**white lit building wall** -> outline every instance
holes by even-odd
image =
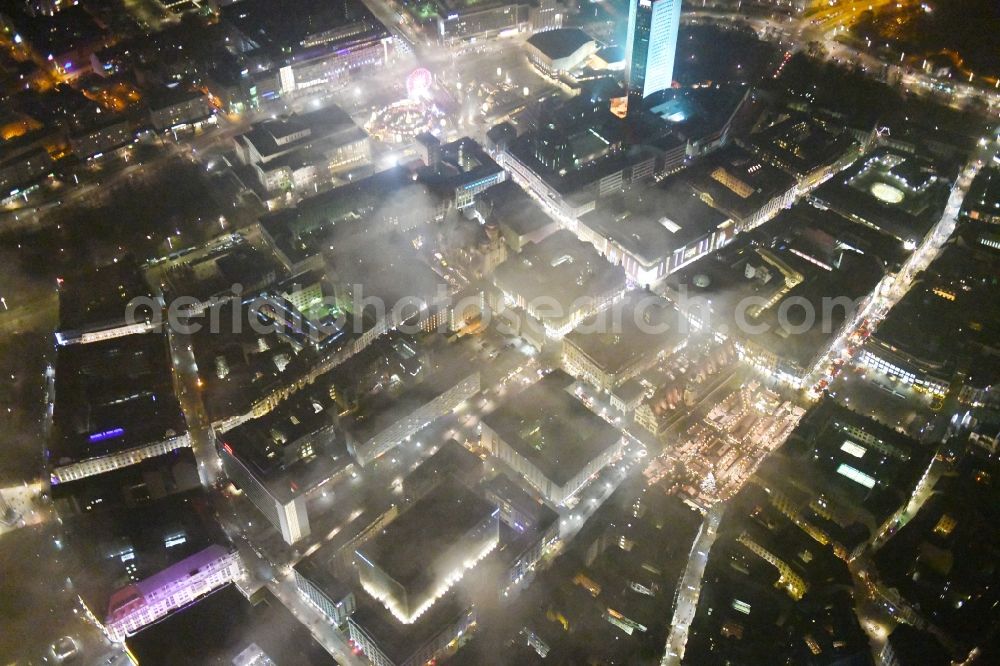
[[[681,0],[631,0],[630,5],[626,51],[626,69],[630,94],[644,98],[671,87],[680,20]],[[648,33],[648,47],[645,53],[645,64],[641,63],[645,39]]]
[[[868,349],[864,349],[860,356],[861,363],[871,369],[890,377],[895,377],[905,384],[910,385],[933,394],[944,396],[948,389],[948,382],[942,379],[933,377],[925,373],[918,373],[911,367],[905,367]]]
[[[185,434],[142,446],[64,465],[58,465],[53,467],[50,472],[50,480],[52,484],[68,482],[112,471],[137,464],[144,460],[169,453],[180,448],[186,448],[191,446],[189,435]]]
[[[682,0],[653,0],[651,30],[646,72],[643,93],[644,97],[671,87],[680,20]],[[646,0],[639,0],[640,4]]]
[[[455,622],[446,626],[425,644],[416,648],[410,656],[397,663],[388,658],[381,649],[376,639],[353,616],[348,620],[349,637],[353,644],[358,647],[373,666],[422,666],[457,649],[457,639],[474,629],[476,621],[475,607],[470,607],[459,616]]]
[[[429,588],[415,590],[409,589],[363,555],[361,551],[357,551],[359,580],[364,590],[374,598],[380,601],[400,622],[408,624],[416,621],[487,555],[499,545],[499,509],[495,509],[491,514],[451,544],[441,544],[441,552],[427,563],[438,575]]]
[[[55,335],[57,344],[61,346],[72,344],[84,344],[117,338],[129,335],[151,332],[157,325],[155,321],[145,321],[132,324],[122,323],[95,330],[83,331],[68,330],[56,331]]]
[[[338,81],[358,70],[372,71],[389,63],[392,37],[384,39],[318,58],[295,63],[288,67],[282,68],[279,73],[283,95]]]
[[[356,604],[354,593],[350,591],[343,599],[333,599],[311,581],[294,569],[295,580],[298,590],[304,596],[324,614],[331,623],[340,626],[344,624],[348,618],[356,609]]]
[[[105,623],[105,631],[111,641],[119,642],[136,633],[144,627],[162,618],[172,611],[182,607],[218,588],[243,577],[242,564],[237,551],[227,553],[206,565],[194,570],[189,574],[169,581],[163,586],[143,594],[139,591],[139,598],[130,604],[130,610],[118,618]]]
[[[263,482],[233,454],[230,448],[224,444],[220,450],[220,454],[226,475],[235,482],[257,508],[280,533],[286,543],[292,544],[312,533],[306,508],[305,495],[300,495],[288,502],[283,502],[274,497]]]

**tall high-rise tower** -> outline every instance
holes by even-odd
[[[669,88],[672,82],[682,0],[631,0],[630,4],[626,56],[625,82],[628,94],[628,114],[635,113],[641,106],[641,100],[656,92]]]

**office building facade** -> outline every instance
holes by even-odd
[[[626,66],[625,81],[628,93],[629,114],[639,111],[643,99],[654,93],[672,87],[674,63],[680,19],[681,0],[633,0],[630,4],[627,42],[626,47]]]
[[[110,640],[120,642],[146,626],[164,617],[173,610],[180,608],[222,586],[241,578],[244,572],[238,553],[229,551],[219,545],[212,545],[148,578],[123,588],[112,595],[104,628]]]
[[[230,445],[224,443],[220,450],[220,455],[227,477],[234,481],[275,528],[278,529],[286,543],[292,544],[309,535],[311,531],[306,506],[305,494],[278,497],[267,484],[255,474],[234,454]]]

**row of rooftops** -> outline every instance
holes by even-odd
[[[906,502],[933,451],[879,423],[826,399],[807,413],[786,444],[763,463],[755,475],[728,504],[707,564],[697,614],[691,628],[687,656],[699,660],[773,657],[778,650],[796,662],[806,658],[826,655],[831,659],[868,659],[868,640],[855,618],[852,597],[843,591],[852,579],[845,563],[852,549],[872,536],[872,531]],[[845,465],[865,470],[876,479],[871,490],[857,481],[865,476],[843,472]],[[720,633],[730,640],[717,640]]]
[[[957,370],[960,359],[964,359],[964,370],[970,372],[969,361],[981,349],[996,349],[996,332],[1000,326],[1000,314],[995,277],[1000,269],[1000,251],[970,241],[976,237],[959,229],[940,254],[923,272],[914,285],[893,308],[872,335],[872,341],[886,346],[918,367],[944,379]]]
[[[366,441],[416,409],[428,403],[466,379],[474,371],[472,355],[456,350],[446,357],[411,338],[394,333],[379,339],[282,401],[273,410],[225,432],[219,441],[278,496],[301,493],[346,469],[352,462],[347,446]],[[285,346],[262,352],[251,387],[246,384],[247,369],[238,364],[239,358],[229,362],[230,373],[226,378],[207,377],[204,392],[213,420],[222,420],[234,410],[238,414],[249,409],[248,402],[260,398],[262,393],[292,381],[318,357],[294,353],[293,348]],[[202,349],[202,341],[195,341],[201,365],[211,367],[213,356],[221,351],[214,348]],[[277,367],[275,354],[290,356],[283,371]],[[233,404],[219,404],[220,400],[227,397]]]
[[[710,328],[717,329],[721,324],[738,337],[751,341],[790,363],[795,375],[807,371],[844,322],[846,313],[834,307],[829,314],[835,321],[821,321],[829,308],[823,309],[823,299],[846,297],[856,302],[869,294],[886,274],[898,269],[910,254],[899,241],[885,234],[852,224],[829,212],[800,204],[755,230],[738,236],[725,247],[670,276],[666,283],[673,294],[685,293],[689,304],[698,304],[693,314],[703,316],[706,312],[697,310],[706,299],[707,311],[713,319]],[[791,333],[782,326],[778,317],[780,303],[792,297],[804,297],[815,309],[816,318],[807,330]],[[752,316],[750,324],[768,324],[765,332],[742,331],[734,317],[741,302],[749,297],[779,300],[759,315]]]
[[[383,25],[358,0],[335,0],[329,3],[317,0],[243,0],[221,8],[222,19],[234,28],[252,44],[252,48],[264,49],[271,57],[285,59],[288,53],[294,59],[331,48],[359,38],[385,38],[390,35]]]

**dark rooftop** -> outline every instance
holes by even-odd
[[[55,431],[49,455],[52,464],[90,458],[155,442],[186,432],[186,424],[173,391],[171,368],[166,337],[157,333],[131,335],[92,343],[67,345],[58,348],[56,366],[56,396],[53,420]]]
[[[820,205],[827,207],[853,221],[877,228],[902,240],[918,244],[939,219],[945,207],[950,190],[948,182],[936,175],[933,163],[922,157],[884,150],[860,160],[837,178],[829,180],[814,191],[811,198]]]
[[[263,653],[275,664],[294,666],[332,665],[337,663],[282,603],[267,590],[259,591],[250,602],[231,584],[146,628],[128,639],[126,644],[141,663],[168,666],[193,662],[226,664],[237,663],[242,654],[247,658]]]
[[[403,167],[395,167],[303,200],[295,207],[264,216],[259,223],[277,247],[293,261],[301,261],[341,242],[383,234],[391,230],[419,224],[433,217],[437,208],[437,202],[426,184],[415,182],[414,176]]]
[[[574,345],[605,371],[613,374],[628,368],[642,358],[653,358],[663,351],[672,350],[685,341],[687,328],[686,322],[676,308],[663,298],[647,292],[635,290],[609,308],[585,320],[575,330],[566,335],[565,341]]]
[[[383,654],[396,664],[402,664],[420,648],[432,640],[440,633],[459,623],[465,614],[471,611],[470,607],[459,598],[460,591],[453,588],[411,624],[402,624],[384,607],[366,594],[358,594],[357,609],[350,619],[351,623],[360,627],[371,637]]]
[[[434,571],[435,555],[447,549],[497,511],[496,507],[472,492],[456,480],[447,480],[439,485],[386,527],[381,533],[358,549],[359,556],[372,563],[402,585],[410,587],[441,572]]]
[[[257,45],[265,49],[274,57],[290,53],[294,56],[302,55],[307,57],[313,52],[320,52],[341,46],[347,41],[362,38],[379,38],[389,35],[384,26],[374,18],[361,2],[354,0],[244,0],[221,8],[222,19],[233,25]],[[346,35],[340,39],[322,40],[339,29]],[[342,30],[355,23],[360,30]]]
[[[511,180],[507,180],[486,190],[482,196],[483,200],[492,206],[491,213],[488,219],[499,224],[507,227],[519,235],[528,235],[548,226],[555,228],[556,222],[518,185]]]
[[[621,438],[619,431],[592,412],[565,389],[575,381],[563,371],[556,370],[520,393],[506,399],[497,410],[483,418],[483,422],[498,434],[500,438],[539,469],[548,479],[561,486],[569,481],[592,460],[610,447],[617,445]]]
[[[528,39],[527,43],[532,45],[548,57],[552,59],[557,59],[569,56],[594,39],[578,28],[562,28],[560,29],[548,30],[536,33]]]
[[[144,280],[137,264],[131,260],[123,260],[88,272],[67,276],[62,279],[59,289],[59,331],[83,331],[122,324],[125,319],[127,305],[133,299],[139,297],[151,298],[151,292]]]
[[[678,178],[671,178],[659,186],[635,187],[626,194],[602,199],[595,210],[581,216],[580,223],[609,239],[639,258],[648,266],[670,257],[673,252],[724,227],[731,220],[728,216],[706,204],[696,192]]]
[[[849,150],[856,146],[852,136],[845,132],[838,132],[805,115],[794,115],[750,136],[750,142],[756,152],[798,178],[804,177],[822,166],[834,163]]]
[[[708,197],[711,205],[727,214],[742,218],[749,217],[758,211],[772,199],[791,190],[796,184],[795,179],[781,170],[765,162],[760,158],[738,147],[729,147],[713,154],[686,172],[687,179],[698,192]]]
[[[823,298],[858,299],[869,295],[887,271],[887,259],[880,252],[895,255],[891,244],[872,241],[876,251],[845,246],[826,226],[830,216],[808,206],[801,206],[785,212],[754,231],[739,236],[723,248],[669,276],[668,283],[673,290],[688,289],[688,302],[700,304],[706,299],[715,325],[724,324],[733,334],[740,335],[774,354],[779,360],[779,369],[798,374],[809,369],[846,320],[846,308],[824,306]],[[806,298],[817,314],[812,326],[803,332],[797,327],[803,322],[790,314],[784,325],[778,314],[781,302],[794,297]],[[752,324],[766,324],[766,330],[747,331],[733,317],[743,298],[778,299],[757,314],[744,310]],[[829,313],[825,321],[817,313]]]
[[[571,309],[587,299],[596,300],[625,288],[625,271],[619,266],[613,266],[603,259],[591,245],[580,240],[569,231],[562,229],[548,236],[540,242],[530,244],[524,248],[521,254],[511,257],[497,268],[494,275],[494,283],[504,291],[522,297],[528,304],[555,301],[562,307],[556,327],[573,316]]]
[[[480,181],[504,172],[477,141],[464,137],[440,146],[440,162],[435,165],[428,165],[417,169],[418,180],[445,197],[452,197],[456,188],[467,185],[473,186]]]
[[[351,463],[344,436],[334,428],[336,404],[325,404],[305,390],[297,394],[266,414],[242,424],[226,432],[221,438],[224,443],[243,464],[277,496],[289,499],[306,492],[333,476]],[[303,446],[312,452],[309,456],[301,454]]]
[[[1000,270],[1000,258],[989,249],[961,244],[956,237],[950,241],[913,286],[892,309],[873,334],[872,340],[882,343],[928,367],[951,369],[960,356],[967,355],[973,345],[993,347],[1000,322],[999,292],[995,278]]]
[[[253,145],[265,160],[271,156],[284,153],[294,148],[324,139],[338,132],[357,129],[356,125],[349,115],[338,106],[329,106],[319,110],[272,119],[268,119],[253,124],[250,130],[243,135],[243,140]],[[288,142],[288,137],[300,133],[308,133],[305,137]]]

